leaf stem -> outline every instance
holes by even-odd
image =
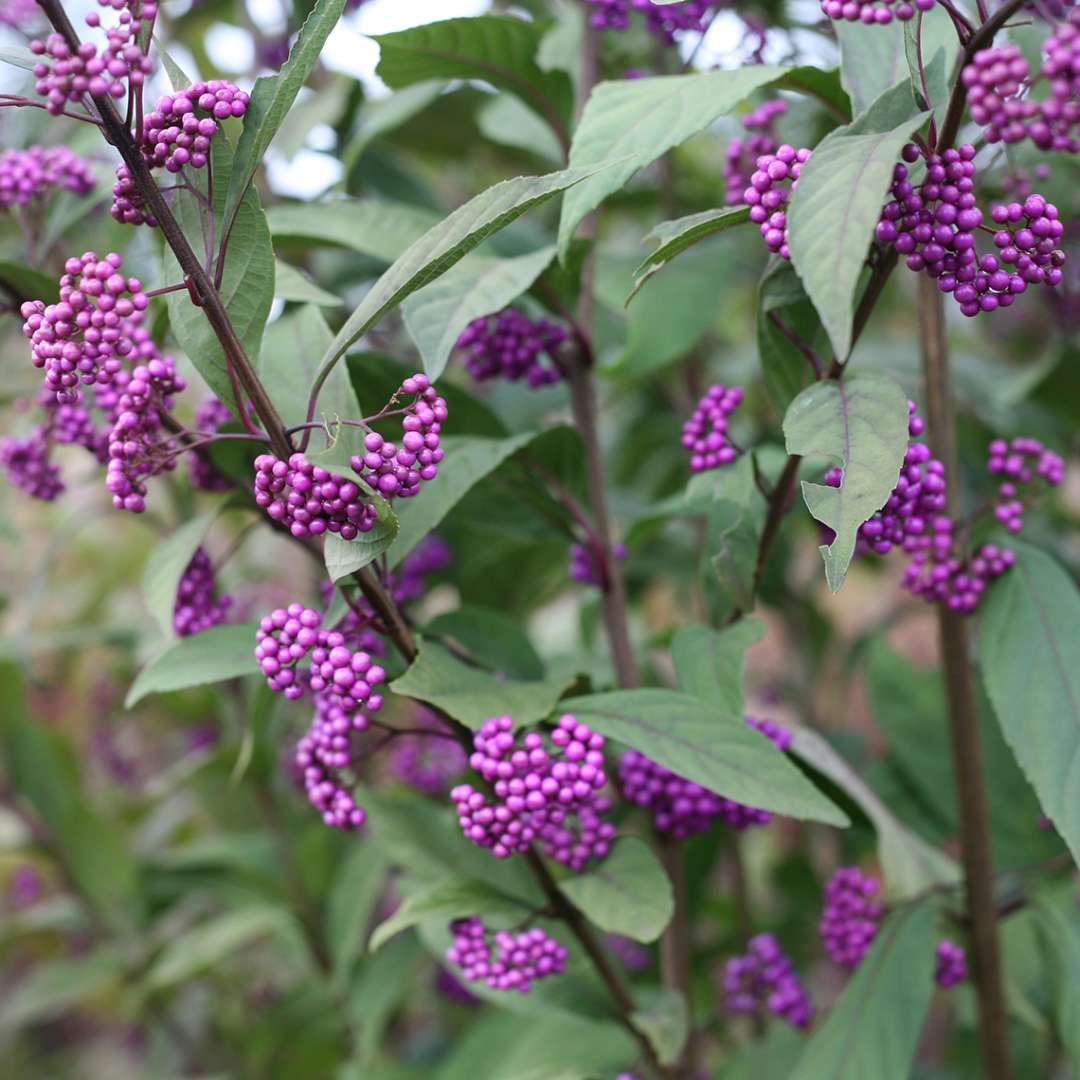
[[[973,965],[979,1015],[979,1031],[984,1076],[991,1080],[1008,1080],[1011,1072],[1002,979],[998,945],[988,809],[980,731],[969,651],[968,625],[965,617],[937,604],[937,612],[957,796],[962,859],[969,917],[972,925]],[[958,474],[943,296],[933,279],[919,276],[920,347],[926,392],[929,441],[935,456],[945,464],[951,513],[955,508]]]

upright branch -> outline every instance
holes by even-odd
[[[984,1076],[991,1080],[1008,1080],[1011,1073],[1004,996],[997,935],[997,918],[990,839],[990,830],[980,731],[969,653],[969,635],[965,616],[943,604],[936,605],[943,664],[961,838],[961,851],[973,948],[974,971],[979,1013],[979,1030]],[[930,443],[937,458],[944,463],[947,477],[957,477],[954,412],[952,404],[943,297],[932,278],[920,277],[920,342]],[[955,482],[946,489],[955,494]],[[947,508],[955,517],[954,505]]]

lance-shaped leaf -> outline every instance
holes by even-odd
[[[549,124],[563,142],[567,141],[567,124],[572,106],[572,88],[566,74],[556,70],[544,71],[537,65],[536,56],[544,32],[536,23],[511,16],[481,16],[430,23],[395,33],[375,36],[382,52],[377,72],[390,87],[399,88],[436,78],[478,79],[515,94]]]
[[[439,215],[427,209],[379,199],[349,199],[340,198],[314,203],[272,206],[266,215],[274,240],[316,241],[329,245],[345,247],[386,263],[393,262],[440,220]]]
[[[834,130],[815,148],[812,156],[803,166],[787,214],[790,256],[808,294],[818,311],[838,357],[846,358],[851,350],[853,331],[853,299],[900,151],[929,113],[915,113],[910,84],[907,80],[886,92],[849,126]]]
[[[318,389],[346,350],[388,312],[410,295],[442,275],[485,240],[533,208],[546,202],[590,176],[595,169],[567,169],[542,177],[522,177],[502,182],[473,198],[418,239],[381,276],[346,322],[325,353],[314,388]]]
[[[415,293],[405,301],[402,312],[407,330],[421,353],[426,374],[432,381],[440,377],[461,333],[472,320],[498,312],[530,288],[556,255],[554,245],[514,258],[472,256],[464,260],[437,281]]]
[[[289,302],[308,303],[326,307],[339,307],[342,302],[337,296],[322,289],[302,271],[280,260],[275,260],[275,297]]]
[[[257,78],[244,119],[244,126],[237,148],[221,218],[228,226],[270,144],[289,111],[300,89],[315,66],[326,41],[344,11],[345,0],[316,0],[293,45],[288,58],[276,74]]]
[[[1080,773],[1080,666],[1076,664],[1077,644],[1080,639],[1080,594],[1071,578],[1050,556],[1026,545],[1016,545],[1016,564],[991,589],[980,618],[979,653],[984,681],[1003,733],[1020,766],[1032,784],[1044,810],[1076,858],[1080,858],[1080,801],[1077,797],[1077,778]]]
[[[758,619],[745,618],[720,631],[707,626],[691,625],[678,628],[672,644],[672,656],[680,690],[727,711],[730,716],[737,717],[744,713],[743,674],[747,649],[762,639],[765,625]]]
[[[173,636],[173,616],[177,598],[177,590],[183,574],[202,542],[219,511],[211,511],[186,522],[158,544],[148,557],[143,576],[143,593],[147,607],[166,636]]]
[[[602,82],[592,91],[574,135],[570,157],[571,166],[590,166],[612,161],[617,163],[578,186],[564,201],[558,239],[560,258],[564,260],[579,223],[609,195],[620,188],[639,170],[734,109],[748,95],[784,75],[785,68],[751,65],[738,69],[686,75]]]
[[[872,947],[823,1024],[816,1028],[790,1080],[907,1080],[934,989],[934,947],[939,904],[932,898],[895,910],[882,925]]]
[[[743,206],[715,209],[660,223],[645,238],[644,242],[656,241],[658,246],[634,271],[634,286],[627,299],[627,305],[631,302],[645,283],[678,255],[699,241],[714,234],[749,222],[749,207]]]
[[[788,454],[830,458],[843,469],[840,487],[802,482],[803,497],[813,517],[836,534],[831,544],[819,548],[824,558],[828,587],[835,593],[842,585],[855,550],[856,535],[860,526],[885,504],[897,482],[909,441],[907,400],[902,387],[887,377],[870,373],[840,380],[826,380],[813,384],[797,396],[788,409],[783,426]]]
[[[566,700],[559,706],[606,736],[634,748],[679,775],[729,799],[789,816],[843,826],[849,819],[765,737],[725,711],[688,694],[660,689],[644,689],[598,694]]]
[[[927,844],[903,826],[875,793],[821,735],[809,729],[800,727],[793,730],[791,752],[834,783],[857,803],[870,820],[878,834],[879,850],[889,897],[896,900],[902,900],[919,894],[932,887],[957,883],[960,879],[959,867],[946,855]]]
[[[645,1034],[653,1048],[661,1065],[666,1067],[675,1065],[681,1054],[689,1032],[690,1017],[687,1003],[683,994],[676,990],[662,990],[649,1001],[646,1007],[638,1009],[630,1016],[634,1026]]]
[[[909,76],[908,63],[905,53],[904,25],[898,21],[882,26],[840,20],[834,23],[841,59],[840,72],[842,85],[849,95],[855,115],[863,113],[880,95],[907,80]]]

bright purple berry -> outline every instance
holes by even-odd
[[[727,960],[724,970],[724,986],[727,1008],[734,1013],[755,1014],[765,1009],[799,1029],[809,1026],[813,1017],[813,1005],[791,962],[771,933],[762,933],[749,940],[747,954]]]
[[[806,148],[796,149],[784,143],[773,153],[767,153],[758,158],[755,169],[742,195],[742,203],[750,207],[750,219],[759,225],[761,234],[768,249],[786,259],[790,258],[786,214],[783,208],[787,205],[791,192],[795,190],[802,167],[811,156],[812,151]]]
[[[196,634],[224,622],[233,603],[232,595],[218,593],[215,571],[206,551],[200,547],[196,551],[180,579],[174,608],[173,625],[175,633],[182,637]]]
[[[569,575],[572,580],[582,584],[603,588],[607,576],[605,569],[597,555],[589,546],[575,543],[570,546],[570,564]],[[611,556],[620,561],[625,560],[628,554],[626,546],[617,542],[611,545]]]
[[[86,195],[94,188],[96,181],[89,162],[62,144],[50,147],[32,146],[25,150],[7,150],[0,154],[0,209],[25,206],[43,200],[54,190],[69,190],[78,195]]]
[[[508,308],[494,316],[473,320],[457,339],[456,348],[465,352],[465,364],[471,375],[479,381],[500,377],[513,381],[524,379],[532,389],[559,381],[561,373],[554,360],[557,350],[567,337],[565,329],[544,319],[533,321],[516,309]]]
[[[788,103],[782,99],[771,99],[741,118],[742,125],[748,133],[746,137],[732,139],[726,150],[724,175],[726,185],[725,204],[729,206],[743,205],[743,193],[750,184],[756,163],[762,156],[774,154],[780,146],[775,131],[775,121],[788,110]]]
[[[726,387],[721,384],[714,384],[701,399],[691,417],[684,423],[682,433],[682,446],[690,454],[690,470],[695,473],[730,465],[739,454],[728,437],[728,417],[740,406],[744,392],[738,387]]]
[[[826,885],[823,910],[819,924],[819,932],[826,951],[835,962],[850,970],[855,969],[871,946],[885,912],[884,907],[874,899],[879,891],[878,880],[863,874],[856,866],[838,869]]]
[[[948,989],[967,979],[967,967],[965,950],[961,947],[948,940],[943,940],[937,945],[935,953],[936,959],[935,982],[944,989]]]
[[[447,953],[447,960],[461,970],[462,976],[467,982],[484,982],[490,989],[511,990],[527,994],[534,982],[564,972],[568,951],[539,927],[515,933],[511,931],[489,931],[479,916],[455,921],[450,926],[453,936],[453,943]]]
[[[428,734],[410,734],[396,737],[392,745],[390,766],[395,775],[404,782],[422,793],[435,797],[447,794],[451,780],[462,772],[467,764],[466,754],[444,722],[426,707],[417,705],[413,726]]]

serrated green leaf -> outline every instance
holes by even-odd
[[[569,169],[542,177],[523,177],[505,181],[476,196],[415,241],[378,280],[346,322],[327,351],[320,366],[320,382],[328,374],[347,349],[392,309],[410,295],[438,278],[485,240],[533,208],[548,201],[593,174],[594,169]]]
[[[562,163],[563,151],[557,136],[548,125],[516,97],[502,94],[494,96],[480,108],[476,115],[476,122],[481,134],[491,142],[540,156],[557,165]]]
[[[883,94],[909,77],[904,41],[904,25],[898,21],[883,26],[838,20],[833,25],[840,48],[842,85],[849,95],[855,115],[861,114]]]
[[[466,605],[451,612],[443,613],[428,623],[424,630],[425,636],[431,639],[446,637],[465,649],[469,655],[491,669],[522,680],[538,679],[543,676],[543,663],[517,621],[498,611]]]
[[[1036,924],[1044,945],[1043,951],[1049,972],[1055,1031],[1062,1044],[1074,1071],[1080,1068],[1080,934],[1074,910],[1067,915],[1058,907],[1048,902],[1038,902],[1034,909],[1037,920]],[[1069,906],[1075,905],[1071,894],[1068,899]]]
[[[886,806],[844,759],[839,756],[822,736],[807,728],[795,728],[790,751],[833,782],[855,801],[871,820],[878,835],[879,851],[889,897],[895,900],[903,900],[920,894],[933,887],[960,883],[960,870],[956,863],[943,853],[927,844],[903,826]]]
[[[658,245],[634,272],[634,286],[626,301],[628,305],[651,277],[663,269],[677,256],[701,240],[717,233],[749,222],[749,208],[744,206],[719,208],[660,223],[644,238],[643,242],[655,241]]]
[[[657,940],[670,921],[674,908],[672,887],[665,871],[646,843],[636,837],[626,836],[617,840],[608,856],[591,871],[561,880],[560,890],[600,929],[647,943]]]
[[[398,565],[446,516],[461,499],[481,480],[509,458],[537,438],[537,432],[527,432],[505,439],[493,439],[471,436],[441,438],[445,456],[439,467],[439,476],[427,485],[421,498],[409,500],[399,510],[400,534],[390,553],[391,568]],[[447,427],[452,426],[452,420],[447,420]]]
[[[147,695],[193,687],[260,672],[254,656],[256,625],[217,625],[195,635],[181,638],[147,664],[132,683],[125,700],[125,707],[130,708]]]
[[[187,521],[155,546],[146,562],[143,577],[143,593],[146,606],[166,636],[174,637],[173,618],[179,582],[213,522],[218,515],[218,511],[212,511]]]
[[[767,738],[749,727],[740,718],[688,694],[658,689],[646,689],[598,694],[566,700],[559,706],[607,737],[621,741],[683,777],[727,798],[796,818],[843,826],[849,824],[845,815],[808,780]]]
[[[567,126],[573,101],[571,85],[565,74],[557,70],[543,71],[535,61],[543,33],[536,24],[516,17],[492,15],[448,20],[430,23],[395,33],[374,36],[382,51],[376,73],[391,87],[399,88],[434,78],[478,79],[514,94],[546,121],[563,141],[567,142]]]
[[[405,300],[402,310],[406,328],[422,357],[425,373],[433,381],[441,376],[462,331],[475,319],[501,311],[529,289],[555,257],[555,247],[549,246],[532,253],[514,258],[469,256],[438,280],[416,292]]]
[[[369,532],[361,533],[351,541],[345,541],[341,537],[330,534],[324,541],[324,558],[328,574],[332,581],[339,582],[350,577],[359,570],[369,565],[377,558],[391,548],[399,535],[399,520],[386,501],[374,492],[370,492],[369,497],[378,506],[379,514],[373,527]]]
[[[346,0],[316,0],[302,26],[286,61],[276,74],[259,77],[252,89],[220,219],[229,224],[240,207],[258,166],[294,102],[300,89],[314,68],[325,43],[344,11]]]
[[[504,896],[481,881],[456,878],[450,878],[407,897],[395,912],[376,927],[370,938],[369,949],[374,952],[396,935],[428,919],[443,919],[448,924],[457,919],[475,916],[492,916],[500,920],[519,921],[528,914],[528,909]]]
[[[278,259],[275,262],[275,297],[290,302],[309,303],[326,307],[337,307],[343,303],[337,296],[322,289],[301,270]]]
[[[525,681],[501,678],[465,663],[441,646],[431,642],[422,642],[417,657],[404,674],[389,684],[395,693],[432,704],[475,731],[489,718],[505,714],[511,715],[518,726],[534,723],[550,715],[564,692],[576,679],[574,672],[563,669],[538,680]]]
[[[886,92],[850,125],[829,133],[802,168],[787,214],[791,260],[827,331],[837,356],[846,359],[851,349],[854,295],[900,152],[912,133],[928,118],[929,113],[915,113],[910,84],[906,81]]]
[[[864,374],[840,380],[824,380],[807,387],[791,404],[782,424],[788,454],[829,458],[844,470],[840,487],[803,482],[802,487],[805,503],[815,519],[834,531],[834,541],[819,548],[824,559],[828,586],[834,594],[842,585],[854,554],[857,532],[860,526],[885,504],[897,482],[909,441],[907,398],[902,388],[887,376]]]
[[[1025,775],[1032,784],[1044,810],[1076,858],[1080,858],[1080,802],[1076,797],[1076,776],[1080,761],[1080,670],[1075,661],[1080,632],[1080,594],[1071,578],[1051,557],[1027,544],[1010,544],[1017,554],[1013,568],[992,586],[981,610],[979,622],[979,658],[985,684],[1004,736]]]
[[[751,64],[739,69],[686,75],[603,82],[593,89],[574,135],[570,156],[570,167],[587,167],[609,162],[612,166],[581,184],[564,198],[558,241],[560,257],[564,261],[579,223],[609,195],[619,189],[638,171],[735,108],[744,98],[783,75],[785,69]]]
[[[882,925],[871,948],[823,1024],[814,1031],[790,1080],[907,1080],[933,994],[934,950],[938,905],[934,900],[925,900],[894,911]]]

